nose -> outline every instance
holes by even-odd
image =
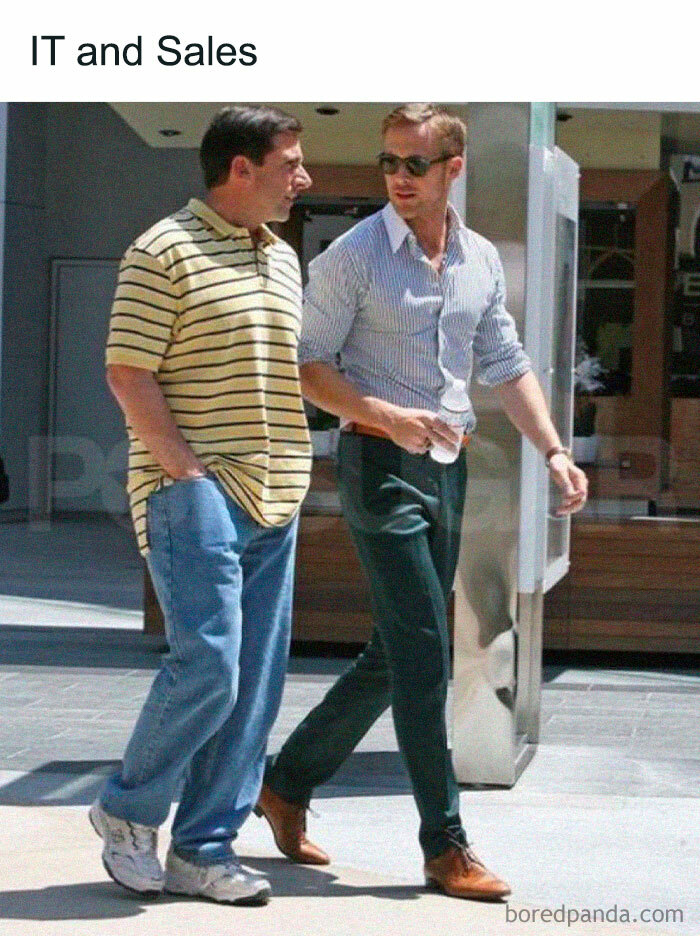
[[[303,166],[299,166],[296,178],[296,186],[298,190],[308,189],[312,184],[312,179],[306,170]]]
[[[404,181],[413,179],[413,177],[404,163],[401,163],[398,168],[394,176],[397,180]]]

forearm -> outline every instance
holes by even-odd
[[[375,426],[386,430],[397,408],[380,399],[363,395],[340,373],[331,365],[320,362],[311,362],[300,366],[301,384],[303,396],[316,406],[345,420]]]
[[[539,383],[533,372],[529,371],[514,380],[498,385],[495,389],[505,413],[516,428],[532,442],[538,450],[544,453],[555,447],[561,447],[560,438],[550,418],[547,405]]]
[[[127,422],[135,434],[169,476],[180,479],[201,475],[205,469],[177,427],[169,407],[153,374],[145,369],[119,365],[110,365],[107,370],[107,382],[125,416]]]
[[[317,406],[348,421],[375,427],[381,430],[397,445],[414,454],[424,454],[433,445],[455,446],[458,438],[453,429],[442,423],[435,413],[425,410],[401,407],[380,399],[362,394],[341,374],[330,365],[320,362],[311,362],[300,367],[301,382],[303,395]]]

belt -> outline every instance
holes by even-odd
[[[358,434],[388,439],[392,438],[387,432],[377,427],[367,425],[355,422],[352,422],[345,425],[342,431],[351,432]],[[471,435],[464,435],[461,447],[466,448],[469,444],[471,440]]]

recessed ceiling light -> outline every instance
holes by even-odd
[[[172,137],[177,136],[182,134],[181,130],[169,128],[159,129],[159,134],[165,137]]]
[[[323,105],[325,106],[320,106],[315,109],[318,114],[325,116],[331,116],[335,115],[339,113],[339,108],[333,106],[327,105]]]

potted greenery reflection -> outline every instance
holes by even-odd
[[[576,362],[574,373],[574,392],[573,455],[576,462],[587,464],[595,463],[599,441],[595,426],[596,406],[594,395],[604,389],[604,382],[600,379],[606,372],[598,357],[590,355],[587,345],[579,335],[577,339]]]

